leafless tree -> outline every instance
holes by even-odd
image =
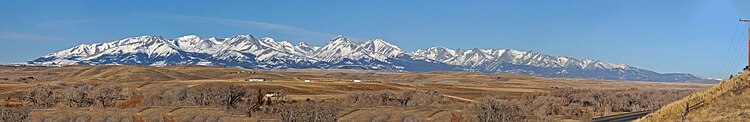
[[[399,92],[389,91],[365,92],[357,92],[348,94],[349,97],[341,101],[349,103],[353,105],[366,106],[378,106],[383,105],[396,106],[400,106],[404,107],[409,106],[422,106],[426,105],[439,104],[443,105],[449,103],[449,99],[443,96],[435,91],[425,91],[408,90]]]
[[[64,95],[66,100],[69,107],[86,107],[91,105],[94,103],[94,99],[92,99],[90,93],[89,95],[89,90],[93,88],[95,86],[88,84],[75,84],[77,85],[72,85],[66,88],[65,87],[65,91]]]
[[[184,105],[192,103],[187,100],[188,96],[187,95],[190,89],[186,86],[172,86],[170,87],[165,87],[161,88],[153,89],[155,91],[154,93],[145,95],[147,99],[145,103],[148,105],[156,106],[169,105]]]
[[[338,114],[338,109],[334,105],[330,105],[330,103],[312,102],[301,102],[293,104],[282,106],[280,114],[281,118],[281,121],[286,122],[334,122],[338,120],[337,116]]]
[[[27,101],[30,102],[33,107],[38,107],[42,108],[53,107],[57,102],[58,97],[55,93],[53,87],[48,85],[37,85],[30,88],[29,89]]]
[[[525,114],[524,105],[518,101],[512,101],[496,99],[490,99],[486,98],[480,100],[472,105],[471,108],[477,117],[478,121],[483,122],[515,122],[528,121],[527,119],[530,114],[526,113]]]
[[[652,90],[630,89],[598,90],[600,89],[582,89],[560,88],[554,90],[548,94],[543,94],[528,96],[516,99],[505,99],[490,97],[486,97],[478,103],[473,104],[472,110],[474,110],[479,121],[520,121],[524,120],[539,121],[547,120],[559,115],[564,118],[568,118],[586,121],[593,117],[609,115],[616,112],[630,112],[657,109],[692,92],[691,90]]]
[[[0,107],[0,120],[4,121],[5,122],[19,122],[27,120],[30,116],[29,117],[30,110],[29,108],[21,107]]]
[[[221,83],[208,83],[210,84],[205,84],[191,88],[187,94],[187,98],[194,102],[195,104],[204,106],[207,105],[220,105],[225,106],[228,108],[234,108],[239,101],[247,94],[249,90],[241,86],[233,84]]]
[[[100,107],[113,107],[120,96],[119,95],[122,90],[121,86],[117,85],[107,85],[105,86],[101,86],[95,87],[94,96],[95,100],[98,102]]]

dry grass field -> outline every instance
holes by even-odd
[[[657,111],[641,118],[639,121],[679,121],[683,120],[690,121],[732,121],[736,122],[743,121],[747,121],[750,117],[750,103],[747,102],[750,100],[750,75],[748,72],[744,72],[739,75],[715,85],[704,91],[697,92],[663,107]]]
[[[173,66],[159,67],[137,66],[87,66],[31,67],[0,66],[0,104],[6,105],[0,111],[6,112],[3,121],[25,119],[35,121],[292,121],[296,119],[316,121],[488,121],[483,115],[486,106],[505,106],[512,110],[543,116],[546,118],[527,117],[519,119],[540,121],[549,120],[584,120],[599,116],[660,107],[661,103],[668,104],[671,97],[679,98],[683,95],[709,87],[703,84],[639,82],[564,78],[541,78],[522,75],[457,72],[384,72],[353,70],[328,70],[308,69],[267,71],[205,66]],[[660,102],[652,105],[647,101],[641,101],[639,105],[626,105],[614,106],[618,101],[637,100],[641,99]],[[524,109],[532,106],[547,106],[543,111]],[[262,97],[270,92],[283,94],[278,97]],[[569,101],[564,104],[546,103],[554,100]],[[264,79],[269,82],[245,81],[252,78]],[[502,112],[507,110],[490,109],[491,112]],[[364,82],[352,82],[360,79]]]

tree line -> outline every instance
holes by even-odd
[[[91,107],[108,109],[104,114],[98,115],[107,117],[63,112],[56,116],[44,117],[40,121],[86,121],[113,120],[132,121],[145,119],[149,121],[224,121],[228,115],[210,114],[187,114],[167,117],[163,115],[152,115],[146,118],[115,114],[119,111],[136,106],[156,107],[161,106],[194,106],[219,108],[232,114],[238,114],[250,117],[267,117],[276,118],[285,122],[297,122],[306,121],[323,122],[338,121],[341,109],[346,108],[388,106],[405,108],[409,107],[456,108],[468,111],[457,116],[459,120],[488,122],[507,121],[550,121],[562,119],[589,120],[594,117],[604,116],[620,112],[632,112],[656,109],[693,92],[693,90],[655,90],[633,89],[589,89],[557,88],[545,93],[533,94],[526,95],[519,98],[504,98],[489,96],[480,98],[474,103],[469,104],[455,101],[436,91],[411,90],[391,91],[354,91],[341,98],[322,100],[309,100],[298,101],[290,100],[274,101],[264,98],[264,91],[230,83],[206,83],[192,86],[180,85],[151,88],[147,93],[118,85],[72,82],[50,85],[37,85],[29,87],[24,93],[10,96],[24,101],[24,105],[19,107],[6,106],[0,108],[0,119],[7,121],[25,120],[29,119],[30,108],[42,109],[49,108],[56,108],[61,109]],[[389,116],[372,114],[370,121],[388,120]],[[407,116],[400,121],[421,121],[415,116]]]

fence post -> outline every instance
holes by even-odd
[[[684,114],[683,112],[682,118],[682,122],[685,122],[687,114],[688,114],[690,107],[689,100],[687,103],[686,101],[685,107]]]

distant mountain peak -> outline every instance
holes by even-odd
[[[333,39],[344,38],[346,37],[343,35],[338,35]]]
[[[344,36],[343,35],[339,35],[337,36],[328,43],[341,44],[349,44],[353,43],[353,42]]]
[[[668,81],[682,81],[702,79],[689,74],[679,74],[671,73],[663,74],[637,68],[622,64],[617,64],[596,60],[582,59],[560,56],[553,56],[531,51],[522,51],[510,49],[490,49],[470,48],[469,50],[457,49],[436,46],[411,52],[405,52],[399,47],[379,38],[374,38],[358,42],[354,42],[342,35],[337,36],[324,45],[316,46],[301,42],[295,45],[287,41],[277,41],[273,38],[268,37],[258,38],[248,34],[234,36],[227,38],[205,38],[195,35],[186,35],[171,39],[167,39],[160,36],[141,36],[127,38],[110,42],[78,45],[72,48],[46,55],[28,62],[36,64],[120,64],[161,66],[166,65],[216,65],[254,69],[325,68],[344,68],[378,70],[437,71],[463,71],[493,73],[509,73],[548,77],[570,77],[621,80]]]
[[[300,42],[296,45],[299,46],[306,46],[309,47],[314,45],[312,45],[304,42]]]
[[[182,36],[175,39],[182,40],[191,40],[200,39],[202,38],[196,35],[186,35]]]

